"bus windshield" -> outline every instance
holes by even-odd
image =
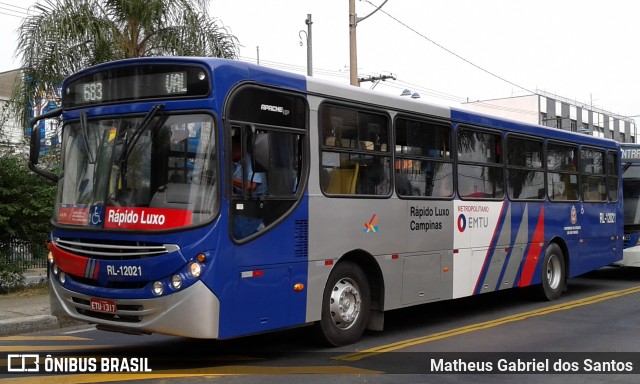
[[[629,163],[625,165],[623,177],[624,217],[624,221],[625,229],[632,227],[636,227],[640,228],[640,163],[638,164]]]
[[[201,223],[211,219],[217,211],[218,205],[216,187],[216,150],[213,118],[208,114],[169,115],[156,113],[158,108],[154,107],[146,116],[126,117],[87,120],[85,116],[66,125],[63,132],[62,167],[55,212],[55,219],[58,224],[100,227],[115,229],[163,230]]]

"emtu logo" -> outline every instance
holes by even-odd
[[[369,222],[364,224],[364,233],[368,233],[372,232],[374,233],[378,232],[378,227],[377,222],[378,224],[378,218],[376,214],[374,213]]]
[[[466,216],[464,214],[460,214],[458,217],[457,224],[458,231],[462,233],[463,232],[465,231],[467,224]]]

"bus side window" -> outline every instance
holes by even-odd
[[[448,124],[432,121],[422,121],[402,117],[395,120],[395,151],[396,159],[394,167],[395,171],[395,184],[397,194],[402,197],[422,197],[445,198],[453,196],[453,170],[451,154],[448,150],[451,146],[451,128]]]
[[[388,118],[384,115],[350,108],[331,105],[325,105],[321,107],[322,144],[323,142],[320,178],[320,185],[323,192],[329,195],[368,195],[385,196],[391,193],[391,154],[389,150],[389,127]]]
[[[580,152],[581,154],[582,188],[583,186],[584,201],[597,201],[601,202],[607,200],[606,184],[605,165],[604,151],[587,148],[582,148]]]
[[[577,148],[572,145],[568,145],[557,143],[547,143],[547,187],[549,199],[553,201],[578,201],[580,197],[579,190],[577,163]]]
[[[458,193],[462,198],[479,199],[502,199],[504,195],[504,175],[500,150],[502,137],[498,134],[462,127],[457,131],[458,153]]]

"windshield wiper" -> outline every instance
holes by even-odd
[[[155,104],[149,111],[145,116],[140,124],[135,130],[131,137],[131,142],[125,141],[124,148],[121,160],[122,161],[126,162],[128,158],[133,151],[134,147],[144,131],[160,109],[163,108],[163,104]]]
[[[127,137],[126,132],[123,141],[123,147],[118,160],[120,167],[120,172],[123,188],[126,188],[127,183],[126,179],[127,167],[127,161],[133,150],[138,140],[139,140],[143,133],[160,109],[163,108],[163,104],[155,104],[145,116],[141,122],[136,128],[132,135],[130,141]]]
[[[89,164],[95,164],[95,159],[89,145],[88,129],[87,118],[87,114],[85,110],[80,113],[80,120],[81,132],[83,140],[86,153],[89,160]]]

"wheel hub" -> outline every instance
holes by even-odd
[[[331,314],[334,325],[341,329],[348,329],[354,324],[360,313],[361,307],[361,296],[357,286],[353,280],[344,278],[338,281],[332,291],[330,305]]]
[[[560,279],[560,261],[557,255],[552,255],[548,261],[546,273],[550,288],[555,289],[559,287],[561,282]]]

